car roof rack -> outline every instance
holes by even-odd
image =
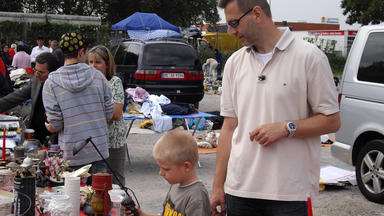
[[[123,41],[123,42],[130,41],[140,42],[145,43],[146,41],[145,40],[137,39],[128,38],[124,38]]]
[[[166,41],[175,42],[179,42],[189,45],[189,42],[187,40],[180,38],[159,38],[151,40],[134,39],[130,38],[122,38],[121,41],[122,42],[132,41],[135,42],[145,43],[157,41]]]
[[[158,38],[150,41],[169,41],[182,42],[188,44],[189,44],[188,41],[184,40],[186,39],[178,38]]]

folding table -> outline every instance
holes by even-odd
[[[199,113],[195,113],[187,115],[166,115],[174,119],[183,119],[194,118],[198,118],[198,121],[192,133],[192,135],[193,137],[196,131],[197,127],[198,126],[200,122],[202,117],[203,118],[215,117],[217,116],[212,114],[201,112],[197,112]],[[124,120],[130,120],[129,126],[126,135],[126,140],[128,137],[134,121],[137,119],[151,119],[145,117],[141,114],[135,115],[130,115],[124,114]],[[126,151],[128,160],[128,164],[130,168],[130,171],[133,171],[129,153],[128,147],[126,144]],[[185,124],[188,131],[190,131],[190,130],[185,120]]]

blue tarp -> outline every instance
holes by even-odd
[[[113,25],[112,26],[112,30],[121,30],[125,31],[132,30],[142,30],[149,31],[161,29],[165,29],[172,30],[178,32],[179,32],[179,28],[171,24],[164,20],[156,14],[154,13],[145,13],[137,12],[132,15],[121,21]]]

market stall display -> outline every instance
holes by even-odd
[[[92,197],[92,210],[99,213],[104,212],[104,216],[110,209],[110,201],[109,194],[107,194],[107,191],[112,189],[112,175],[116,178],[119,185],[124,191],[126,195],[122,202],[122,205],[133,212],[135,216],[139,216],[137,209],[135,208],[136,204],[141,207],[136,196],[132,189],[125,187],[117,176],[114,170],[100,152],[95,144],[92,140],[91,136],[84,141],[78,142],[73,146],[73,155],[75,155],[81,151],[85,147],[87,143],[91,143],[93,147],[96,151],[99,156],[102,160],[107,166],[109,170],[112,174],[102,173],[97,173],[92,176],[93,180],[92,186],[95,192]],[[128,191],[129,190],[135,199],[136,203],[132,199]],[[100,204],[103,203],[104,205]]]
[[[9,152],[7,152],[7,150],[11,150],[15,147],[17,143],[21,143],[23,141],[22,139],[21,132],[22,134],[21,127],[21,123],[20,125],[21,120],[17,117],[6,115],[0,115],[0,132],[1,130],[0,136],[2,141],[1,146],[0,146],[2,150],[1,153],[1,158],[3,162],[7,160],[7,154],[9,157]]]
[[[35,198],[38,194],[39,188],[50,187],[64,184],[62,175],[68,166],[68,162],[62,159],[62,152],[58,151],[53,155],[48,155],[48,148],[44,149],[39,140],[34,139],[34,129],[25,129],[23,121],[18,117],[6,115],[0,115],[1,143],[1,148],[0,183],[0,204],[5,200],[9,200],[9,197],[4,197],[3,194],[8,191],[13,192],[14,196],[12,199],[13,211],[14,215],[35,215],[36,210],[35,206],[39,206],[39,202]],[[4,213],[3,215],[9,215]]]
[[[83,179],[91,176],[88,172],[91,165],[87,165],[77,170],[70,170],[69,161],[63,159],[63,152],[58,145],[51,143],[43,147],[39,140],[33,139],[36,131],[25,128],[20,118],[0,115],[0,126],[3,136],[2,161],[5,171],[0,173],[1,190],[13,191],[15,195],[13,202],[15,215],[35,215],[35,211],[40,215],[69,215],[64,212],[70,212],[73,216],[85,214],[108,215],[112,209],[119,212],[122,205],[134,210],[135,203],[139,204],[132,190],[124,186],[120,181],[117,187],[112,188],[111,174],[97,173],[92,176],[93,182],[92,186],[85,185]],[[152,125],[160,126],[163,121],[171,122],[171,127],[157,127],[161,132],[173,128],[172,119],[180,119],[187,130],[193,129],[193,135],[201,126],[205,130],[209,125],[204,118],[215,117],[213,114],[199,112],[190,104],[172,104],[170,99],[148,95],[148,99],[152,99],[151,103],[145,98],[141,103],[139,108],[131,103],[129,107],[131,112],[138,108],[135,115],[124,114],[124,119],[131,122],[125,137],[128,137],[134,120],[139,119],[152,119]],[[74,145],[73,156],[89,143],[98,151],[91,137]],[[204,137],[200,137],[202,141],[210,143],[210,147],[216,147],[216,138],[211,134]],[[172,114],[174,105],[183,107],[176,112],[183,112],[179,115]],[[110,190],[114,191],[114,203],[112,206],[109,192]],[[167,106],[162,106],[157,100],[167,101]],[[106,163],[113,176],[115,171]],[[135,201],[129,195],[133,194]],[[129,153],[127,159],[130,163]],[[164,114],[162,108],[164,108],[166,114]],[[144,115],[138,113],[143,113],[144,109]]]

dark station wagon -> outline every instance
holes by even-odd
[[[169,40],[157,40],[147,41],[124,39],[126,40],[115,41],[111,43],[111,51],[116,63],[116,75],[120,77],[123,81],[124,89],[129,88],[141,87],[151,94],[159,95],[163,94],[173,101],[191,103],[197,105],[202,99],[204,95],[204,88],[203,86],[204,76],[201,65],[196,50],[190,45],[185,42]]]

